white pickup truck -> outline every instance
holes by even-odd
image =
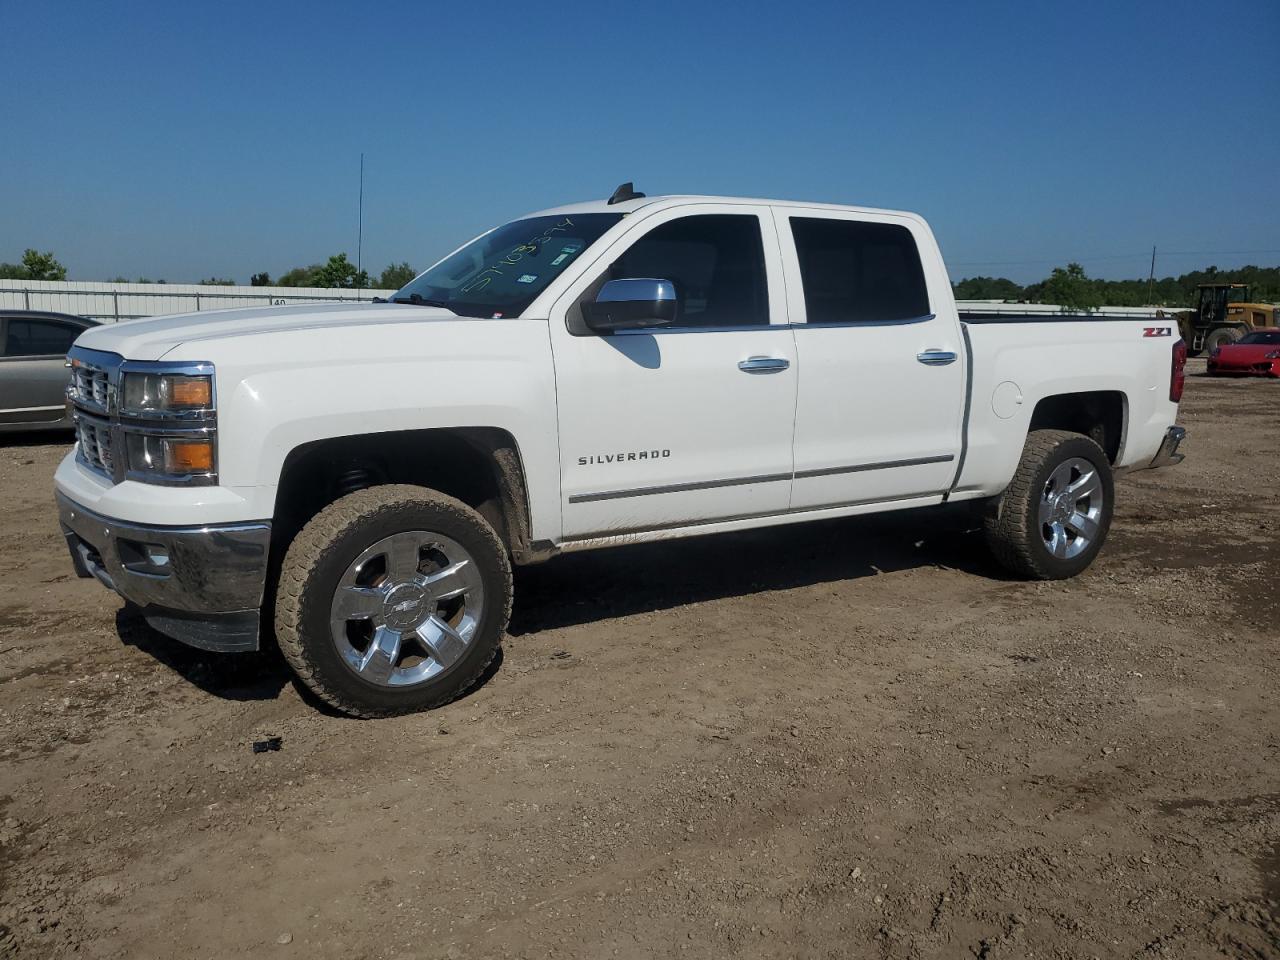
[[[980,500],[995,556],[1023,578],[1067,578],[1087,568],[1104,542],[1114,507],[1113,470],[1176,463],[1185,352],[1172,321],[958,314],[939,249],[924,219],[909,213],[809,203],[705,197],[645,197],[624,184],[611,198],[530,214],[464,244],[385,302],[228,310],[132,321],[85,331],[69,354],[77,445],[56,470],[56,499],[75,567],[132,601],[159,631],[206,650],[251,650],[272,633],[298,678],[326,702],[353,715],[376,716],[441,705],[474,684],[498,650],[512,602],[511,568],[569,551],[945,503]]]

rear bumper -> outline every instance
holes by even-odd
[[[1149,464],[1149,468],[1157,468],[1174,465],[1181,462],[1186,456],[1177,451],[1186,434],[1186,429],[1176,426],[1172,426],[1167,429],[1165,437],[1157,453]]]
[[[142,608],[143,616],[159,631],[189,645],[215,651],[245,651],[258,649],[260,612],[266,578],[271,530],[269,522],[186,527],[150,526],[115,520],[87,510],[59,492],[56,496],[61,526],[78,576],[97,578],[103,585]]]

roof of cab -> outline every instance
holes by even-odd
[[[701,195],[667,195],[663,196],[647,196],[611,204],[605,199],[569,204],[537,211],[526,215],[526,217],[591,213],[616,213],[629,214],[646,207],[664,207],[705,203],[747,204],[761,206],[825,209],[856,213],[881,214],[921,219],[919,215],[908,211],[804,201]]]

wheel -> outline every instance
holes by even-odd
[[[1205,350],[1210,352],[1216,348],[1236,342],[1242,335],[1238,329],[1230,327],[1220,327],[1211,331],[1206,338],[1204,346]]]
[[[1020,463],[1008,488],[990,504],[984,525],[987,540],[997,560],[1013,574],[1028,579],[1062,579],[1075,576],[1088,567],[1100,550],[1110,526],[1114,500],[1114,484],[1111,466],[1103,450],[1092,440],[1080,434],[1057,430],[1039,430],[1029,433]]]
[[[280,649],[301,682],[326,703],[357,718],[385,716],[437,707],[461,695],[477,681],[496,655],[510,612],[512,581],[507,552],[495,531],[476,511],[457,500],[426,488],[404,485],[384,485],[358,491],[333,502],[307,523],[288,548],[281,568],[274,623]]]

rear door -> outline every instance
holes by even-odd
[[[803,373],[799,381],[794,447],[795,476],[790,507],[800,509],[938,496],[951,486],[959,456],[966,373],[962,337],[947,278],[928,228],[916,218],[886,214],[853,214],[825,209],[777,207],[774,211],[781,240],[798,361]]]
[[[797,378],[793,335],[788,325],[776,236],[768,208],[748,204],[708,203],[680,206],[638,217],[634,227],[614,241],[551,309],[550,326],[555,362],[561,460],[563,536],[582,538],[784,512],[790,499],[792,434]],[[598,335],[582,325],[580,305],[610,279],[659,278],[674,283],[681,311],[677,326]]]
[[[59,319],[16,315],[0,318],[0,347],[0,424],[54,422],[60,421],[65,416],[65,388],[68,381],[68,372],[65,366],[66,353],[84,327]]]

